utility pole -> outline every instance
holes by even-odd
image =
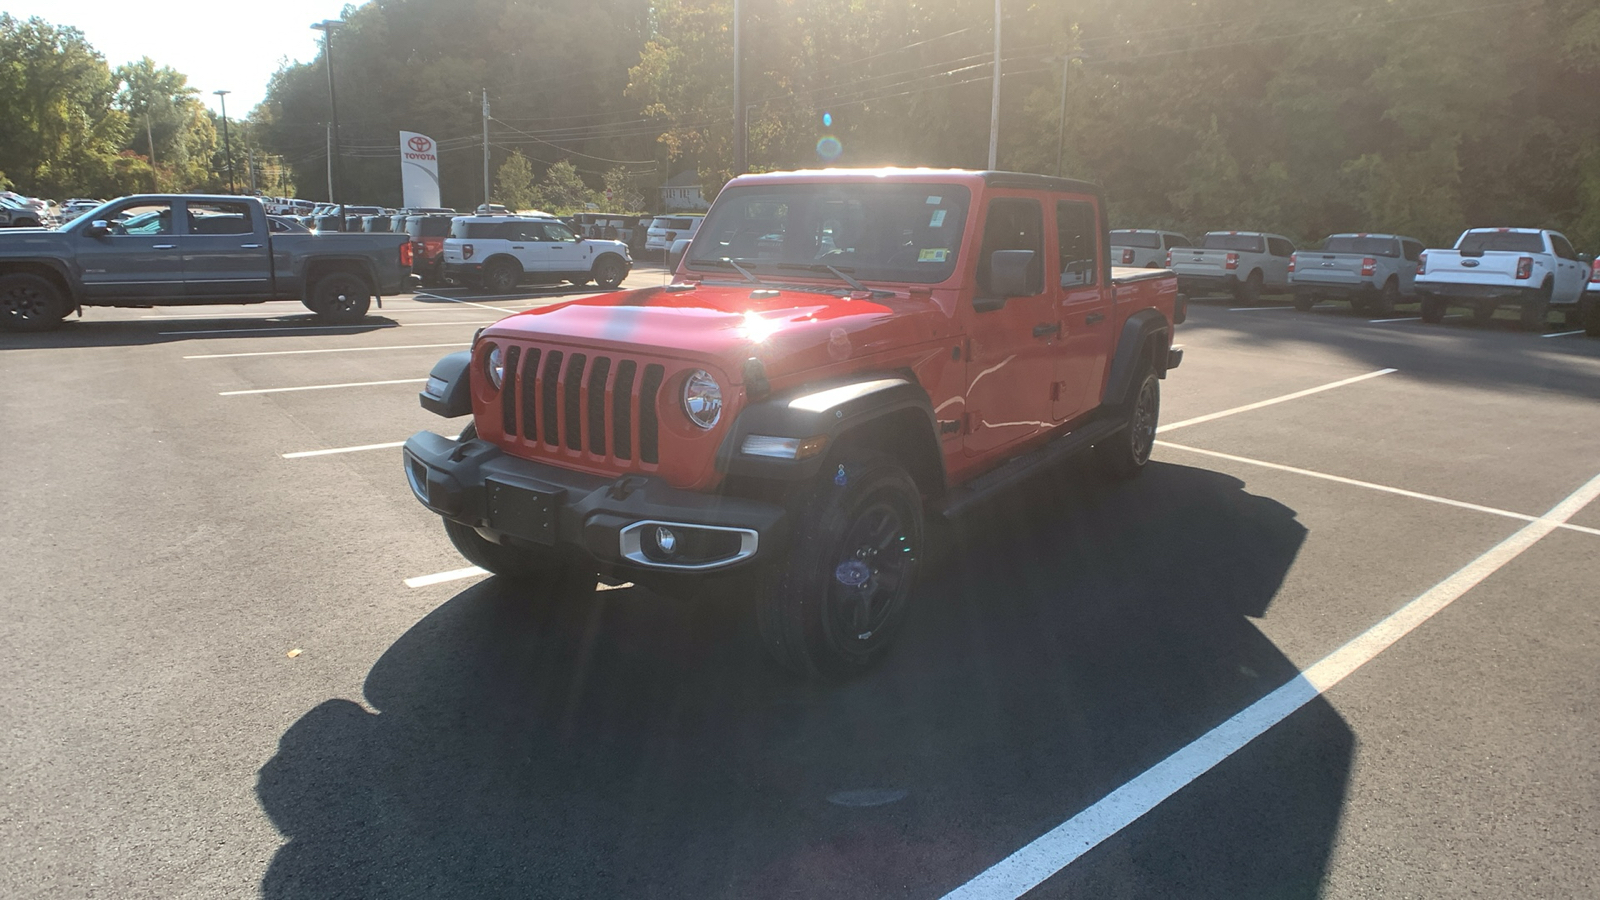
[[[228,121],[226,111],[225,96],[231,91],[223,90],[217,90],[212,92],[219,97],[221,104],[221,111],[229,187],[229,193],[237,194],[234,175],[234,169],[231,154],[231,145],[229,137]]]
[[[147,110],[144,116],[147,128],[147,142],[149,149],[150,162],[153,169],[156,167],[156,155],[153,140],[153,132],[151,128],[151,119]]]
[[[333,60],[332,55],[332,36],[334,31],[346,24],[341,20],[325,20],[309,27],[322,31],[324,36],[324,55],[328,78],[330,105],[330,118],[328,138],[330,165],[329,202],[339,204],[340,229],[342,230],[345,211],[342,196],[342,162],[338,152],[338,123]]]
[[[483,189],[485,212],[490,202],[490,156],[489,133],[490,105],[485,87],[482,94],[483,138]]]
[[[257,179],[256,170],[253,153],[253,147],[247,147],[250,182],[250,188],[252,194],[256,193],[257,187]]]
[[[998,139],[1000,109],[1002,64],[1001,51],[1002,0],[995,0],[995,8],[993,29],[994,37],[993,82],[992,91],[990,133],[987,168],[994,171],[997,167]]]
[[[743,174],[747,171],[747,113],[742,91],[742,0],[733,0],[733,79],[732,84],[734,111],[734,154],[733,167],[735,176]]]

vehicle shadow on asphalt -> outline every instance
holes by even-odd
[[[1133,484],[1107,485],[1083,465],[977,510],[937,544],[914,619],[886,664],[849,683],[799,684],[763,664],[740,595],[676,602],[633,588],[540,600],[493,578],[465,590],[420,621],[373,665],[363,692],[374,713],[351,700],[328,699],[290,727],[257,779],[259,802],[286,838],[261,882],[265,897],[599,897],[936,896],[958,885],[1295,676],[1297,668],[1248,621],[1265,614],[1307,535],[1289,507],[1245,492],[1238,479],[1202,469],[1155,463]],[[1314,897],[1340,818],[1354,743],[1349,727],[1321,698],[1044,886],[1087,896]]]
[[[235,316],[220,314],[214,318],[123,320],[67,319],[59,330],[39,333],[0,333],[0,351],[103,347],[138,346],[199,340],[256,339],[282,337],[352,336],[379,330],[401,327],[403,323],[378,313],[370,314],[354,325],[329,326],[320,324],[312,313],[304,312],[266,318],[250,314]]]

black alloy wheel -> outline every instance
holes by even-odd
[[[1401,298],[1397,278],[1391,277],[1371,300],[1366,311],[1371,314],[1381,317],[1392,316]]]
[[[1437,324],[1442,322],[1449,302],[1445,298],[1433,297],[1424,297],[1420,304],[1420,317],[1425,323]]]
[[[364,318],[370,308],[372,292],[363,278],[348,272],[335,272],[323,276],[317,280],[313,289],[311,301],[307,304],[319,317],[336,324],[354,324]]]
[[[1141,473],[1152,455],[1158,426],[1160,403],[1160,382],[1154,368],[1147,363],[1139,372],[1132,388],[1133,394],[1126,406],[1126,426],[1093,447],[1103,469],[1111,476],[1120,479],[1131,478]]]
[[[0,329],[24,332],[41,332],[57,329],[70,309],[62,291],[47,279],[30,273],[16,273],[0,277]]]
[[[1254,305],[1260,303],[1264,290],[1264,276],[1260,269],[1251,271],[1245,281],[1240,283],[1236,292],[1237,299],[1249,305]]]
[[[875,654],[891,635],[887,626],[907,601],[916,560],[903,515],[891,497],[881,497],[856,514],[834,552],[835,565],[823,611],[823,633],[833,652],[842,657],[867,657]]]
[[[1550,304],[1553,294],[1554,285],[1552,281],[1547,280],[1536,297],[1524,300],[1520,308],[1520,323],[1523,330],[1528,331],[1542,331],[1546,328]]]
[[[595,282],[601,289],[612,290],[618,287],[627,275],[627,270],[622,260],[613,255],[606,255],[596,261],[592,274]]]
[[[498,260],[488,265],[484,271],[483,280],[485,289],[494,293],[509,293],[515,289],[520,278],[521,273],[516,265],[504,260]]]

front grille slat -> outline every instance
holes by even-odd
[[[568,449],[581,451],[583,447],[582,378],[587,361],[587,355],[580,353],[572,353],[569,358],[563,382],[562,394],[564,443]]]
[[[642,462],[653,464],[658,463],[658,422],[657,411],[658,395],[664,379],[664,366],[657,364],[646,365],[641,384],[639,403],[639,454]]]
[[[538,422],[538,409],[539,399],[538,386],[539,366],[541,359],[541,349],[536,348],[527,348],[521,370],[522,375],[520,387],[522,424],[520,433],[528,440],[537,441],[539,437]]]
[[[611,368],[611,359],[607,357],[596,357],[590,367],[589,375],[586,381],[586,392],[585,405],[587,412],[588,447],[591,453],[605,456],[607,447],[606,430],[606,391]]]
[[[558,408],[559,394],[559,383],[563,353],[559,351],[549,351],[543,371],[541,390],[541,416],[543,428],[543,442],[550,447],[558,447],[560,443],[560,421]]]
[[[519,433],[516,420],[517,408],[517,369],[521,351],[520,347],[512,346],[505,352],[504,369],[502,379],[501,406],[503,430],[506,435],[514,437]]]
[[[613,408],[613,451],[618,459],[627,460],[632,458],[632,413],[634,386],[637,372],[637,363],[632,360],[623,360],[617,366],[617,372],[612,394]]]

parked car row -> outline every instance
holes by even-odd
[[[1293,294],[1295,308],[1305,311],[1328,300],[1348,301],[1357,312],[1379,316],[1392,315],[1400,303],[1420,303],[1422,320],[1439,323],[1451,308],[1468,308],[1477,322],[1488,322],[1501,307],[1516,308],[1525,329],[1543,329],[1552,310],[1562,312],[1568,327],[1582,327],[1591,335],[1600,335],[1600,264],[1586,254],[1579,254],[1561,233],[1549,230],[1501,227],[1468,229],[1451,249],[1430,250],[1417,238],[1396,234],[1344,233],[1327,236],[1319,250],[1298,250],[1287,236],[1251,231],[1218,231],[1207,233],[1196,246],[1180,233],[1150,229],[1121,229],[1110,232],[1114,256],[1121,265],[1174,270],[1185,293],[1225,292],[1246,303],[1258,303],[1264,294]]]

